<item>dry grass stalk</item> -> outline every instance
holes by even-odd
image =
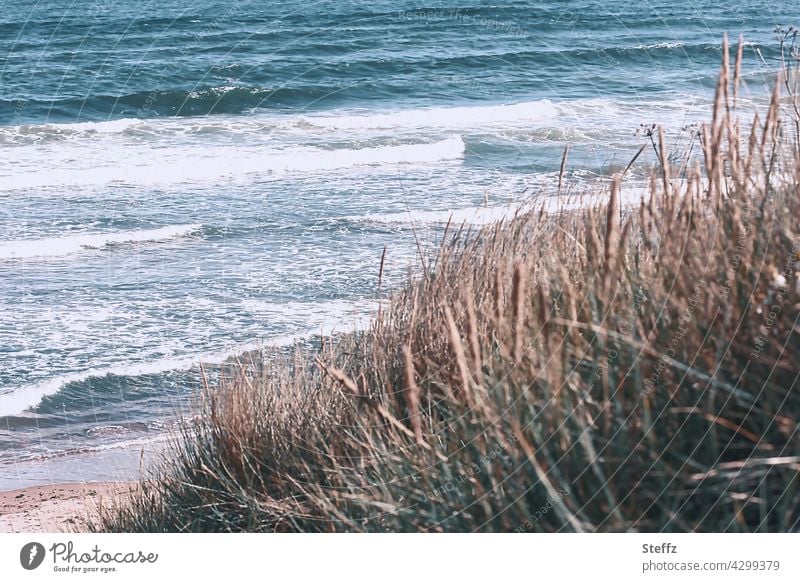
[[[513,322],[514,341],[512,354],[517,363],[521,360],[524,349],[525,315],[525,304],[524,300],[527,283],[527,272],[522,262],[515,265],[512,282],[512,295],[511,299],[513,312],[512,318]]]
[[[420,399],[420,391],[415,379],[415,372],[414,368],[413,357],[410,346],[404,346],[403,352],[405,363],[405,381],[406,389],[405,393],[409,419],[411,423],[416,441],[420,445],[423,441],[421,420]]]

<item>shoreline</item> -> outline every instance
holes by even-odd
[[[137,484],[131,482],[69,483],[45,485],[40,485],[0,492],[0,533],[65,533],[85,530],[89,520],[98,516],[101,510],[118,505],[126,499]]]
[[[130,446],[117,446],[104,449],[55,456],[42,459],[33,459],[6,464],[0,464],[0,495],[33,488],[59,485],[66,486],[99,483],[130,483],[146,479],[168,445],[168,439],[153,439],[145,442],[140,441]]]

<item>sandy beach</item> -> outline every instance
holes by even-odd
[[[114,483],[77,483],[37,486],[9,491],[0,492],[0,533],[52,533],[80,531],[84,529],[89,518],[96,515],[101,507],[108,507],[123,500],[132,487],[131,483],[122,482]]]

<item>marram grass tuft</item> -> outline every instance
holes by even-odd
[[[93,527],[105,531],[370,531],[719,532],[792,531],[800,530],[800,395],[797,388],[800,369],[800,156],[790,112],[777,88],[765,117],[743,126],[736,105],[740,54],[730,80],[727,46],[710,123],[703,128],[701,160],[676,169],[660,141],[661,163],[652,176],[649,193],[637,206],[621,206],[622,177],[611,177],[603,205],[553,215],[534,210],[481,230],[449,232],[436,261],[395,296],[366,331],[328,340],[317,354],[305,350],[256,363],[242,362],[241,371],[204,393],[195,423],[185,427],[154,476],[143,482],[131,502],[105,514]]]

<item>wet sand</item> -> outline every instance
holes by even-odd
[[[108,507],[124,502],[134,484],[126,482],[107,482],[105,483],[72,483],[56,485],[45,485],[0,492],[0,533],[24,532],[29,533],[50,533],[84,531],[88,520],[97,516],[100,507]]]

